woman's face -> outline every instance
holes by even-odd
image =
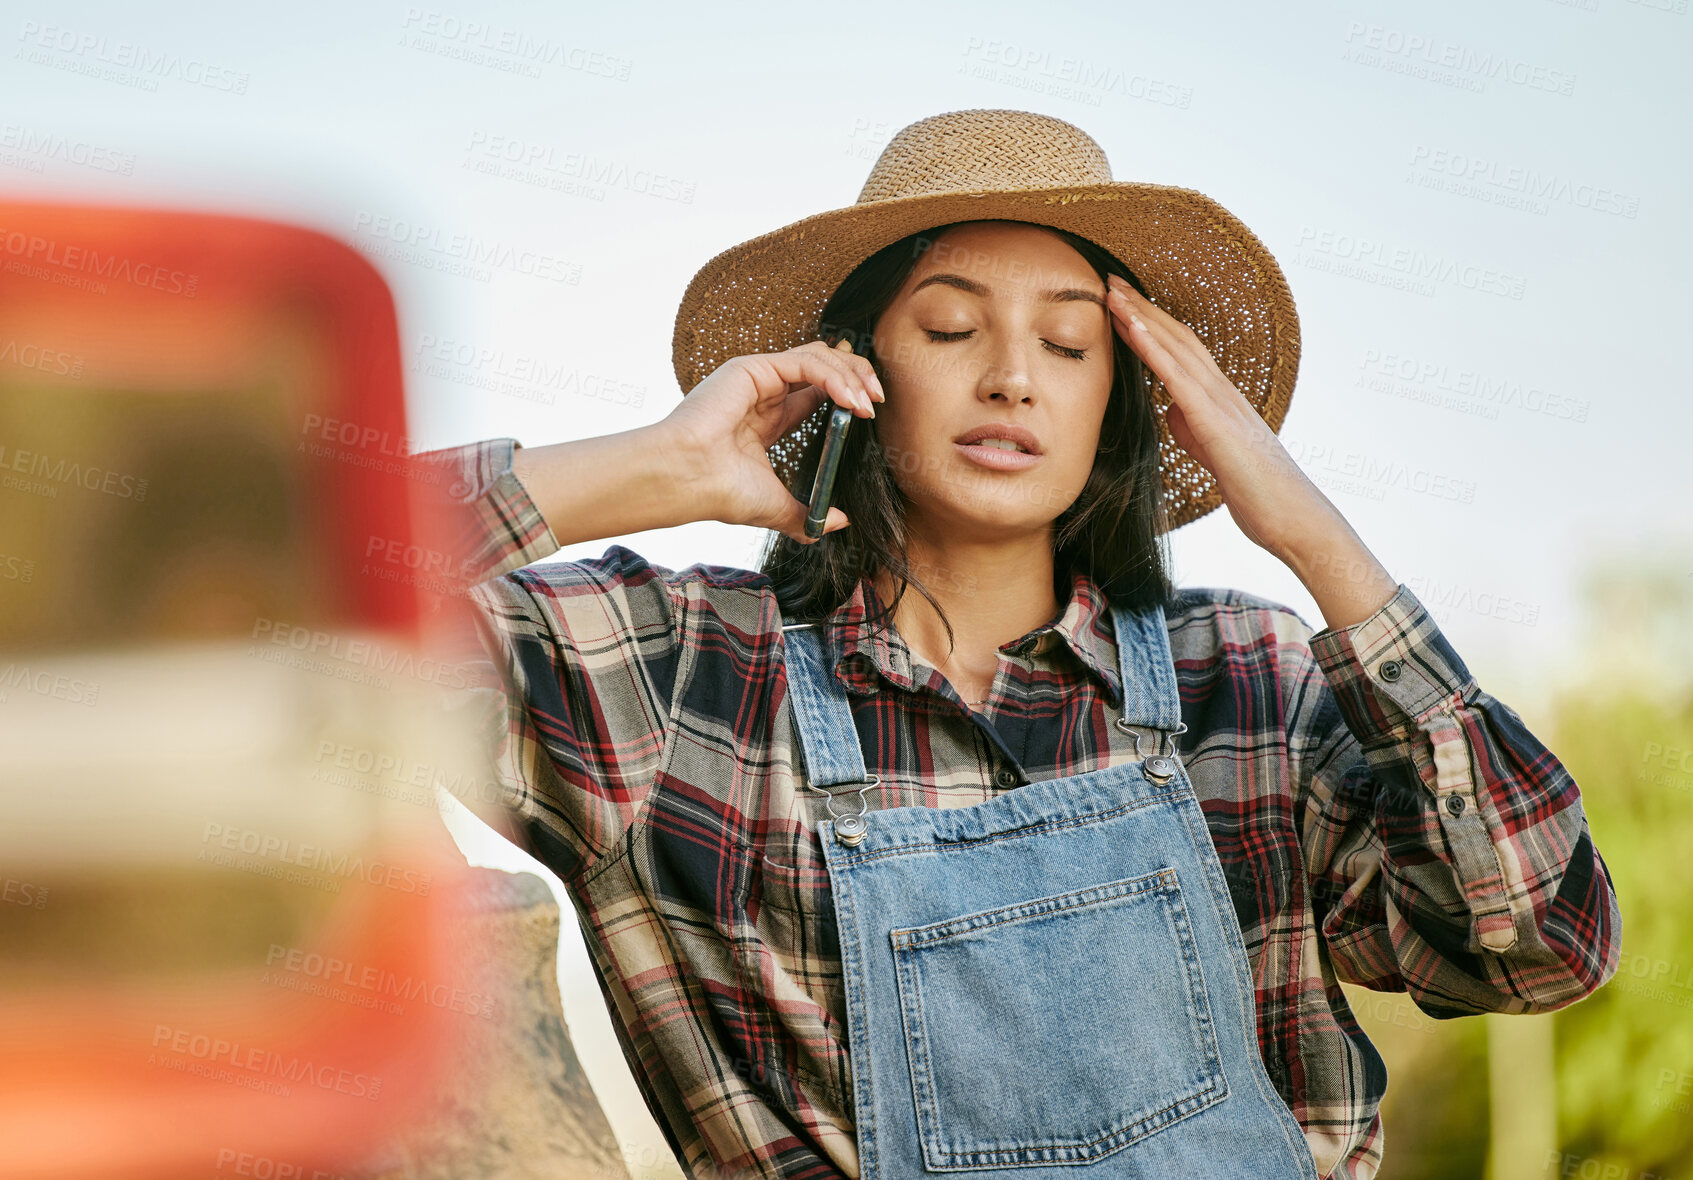
[[[888,400],[877,408],[877,435],[899,485],[911,500],[910,521],[919,529],[957,539],[994,539],[1016,530],[1044,530],[1082,492],[1093,465],[1113,376],[1113,332],[1105,305],[1105,284],[1084,258],[1058,236],[1034,226],[988,221],[956,226],[941,236],[920,260],[876,326],[875,343]],[[1007,444],[969,441],[979,427],[1011,436],[1027,454],[1001,449]]]

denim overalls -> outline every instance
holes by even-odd
[[[1129,764],[1028,784],[972,806],[870,809],[866,793],[880,781],[867,775],[844,688],[828,668],[816,624],[784,627],[788,685],[810,786],[831,799],[818,831],[830,877],[842,955],[861,1180],[901,1180],[928,1172],[969,1172],[973,1180],[1051,1180],[1201,1176],[1216,1180],[1316,1180],[1316,1166],[1299,1125],[1270,1082],[1258,1049],[1248,959],[1219,861],[1185,769],[1175,756],[1180,707],[1164,612],[1156,607],[1144,612],[1113,612],[1125,706],[1116,728],[1142,746],[1133,725],[1155,730],[1160,752]]]

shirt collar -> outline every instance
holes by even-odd
[[[1089,575],[1077,570],[1072,576],[1070,596],[1052,620],[1000,646],[1000,652],[1041,662],[1074,658],[1103,687],[1115,708],[1123,706],[1114,626],[1105,593]],[[859,582],[851,597],[829,616],[824,629],[825,650],[837,679],[853,694],[864,695],[877,691],[881,680],[910,692],[924,686],[914,679],[912,653],[901,636],[884,622],[871,627],[864,621],[881,610],[881,601],[868,577]]]

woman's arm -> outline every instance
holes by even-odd
[[[704,380],[661,422],[620,433],[520,450],[514,469],[561,545],[708,519],[770,527],[803,541],[806,506],[790,494],[772,472],[767,449],[827,398],[868,418],[883,394],[868,361],[818,341],[786,352],[733,358]],[[846,526],[846,517],[837,509],[830,511],[827,532]]]
[[[618,433],[517,450],[513,463],[514,473],[536,505],[559,546],[678,525],[712,517],[713,473],[708,458],[689,446],[663,421]]]
[[[818,341],[783,352],[731,358],[695,387],[663,420],[623,432],[527,448],[507,439],[413,455],[414,477],[426,491],[425,525],[448,546],[454,576],[468,586],[543,558],[565,545],[704,520],[771,528],[810,544],[803,528],[807,505],[793,496],[772,471],[767,449],[827,400],[869,418],[884,395],[868,361]],[[825,533],[849,524],[839,508],[830,510]],[[534,519],[504,520],[515,504]]]
[[[1340,978],[1381,989],[1406,990],[1433,1015],[1550,1010],[1584,997],[1616,972],[1622,926],[1612,884],[1593,842],[1573,778],[1509,708],[1481,690],[1412,591],[1390,577],[1227,377],[1192,330],[1113,275],[1108,302],[1118,331],[1164,382],[1172,398],[1166,418],[1175,441],[1215,476],[1228,510],[1246,536],[1287,563],[1317,599],[1329,627],[1316,635],[1293,612],[1278,613],[1279,645],[1297,821],[1320,924]]]
[[[704,519],[764,525],[802,536],[806,507],[785,489],[770,467],[765,448],[826,397],[869,414],[868,361],[829,351],[821,342],[780,354],[736,358],[716,370],[662,422],[616,434],[526,449],[508,437],[413,456],[430,564],[466,610],[453,610],[445,642],[483,674],[466,707],[475,712],[496,762],[503,793],[498,805],[475,807],[479,814],[570,881],[614,850],[642,813],[666,741],[677,669],[689,639],[679,622],[691,592],[709,610],[710,596],[687,584],[719,576],[701,566],[677,575],[616,544],[599,557],[537,565],[564,545]],[[846,518],[835,508],[829,527],[844,527]]]
[[[452,702],[477,730],[492,761],[497,789],[463,801],[491,826],[538,858],[569,884],[616,849],[640,814],[659,767],[678,663],[684,642],[676,605],[685,579],[616,544],[599,556],[540,564],[560,548],[559,541],[517,470],[526,448],[505,437],[415,456],[423,469],[432,469],[427,551],[446,554],[457,586],[437,638],[471,674],[472,687]],[[588,480],[633,497],[637,470],[608,471],[590,461]],[[562,522],[578,503],[568,488],[560,488],[550,511]],[[550,448],[559,463],[601,441],[588,439],[588,446]],[[584,507],[602,494],[590,488],[579,500]],[[599,453],[600,460],[618,455],[615,445]]]
[[[1481,689],[1414,593],[1401,584],[1391,600],[1359,623],[1314,634],[1289,611],[1281,655],[1298,827],[1317,920],[1339,979],[1380,990],[1407,990],[1421,1009],[1439,1018],[1486,1011],[1543,1013],[1588,996],[1615,973],[1621,952],[1621,919],[1612,883],[1588,828],[1576,782],[1514,712]]]

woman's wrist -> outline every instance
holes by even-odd
[[[706,447],[699,444],[692,435],[667,418],[642,429],[646,433],[643,445],[649,447],[669,496],[676,506],[677,523],[720,519],[723,510],[721,470]]]
[[[1318,605],[1328,629],[1342,629],[1365,620],[1391,600],[1399,585],[1346,521],[1336,511],[1326,526],[1296,535],[1274,551],[1301,581]]]

